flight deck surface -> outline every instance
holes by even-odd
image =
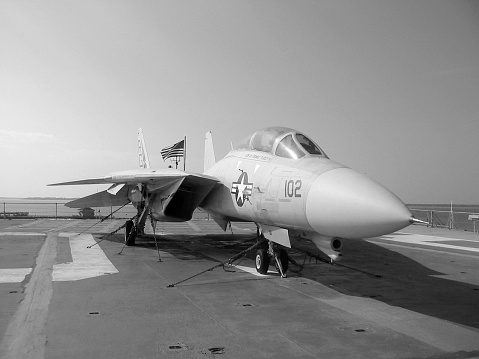
[[[159,223],[157,229],[159,258],[151,227],[146,228],[147,235],[137,239],[136,246],[123,248],[123,231],[106,236],[122,225],[123,221],[109,220],[92,227],[96,220],[0,220],[0,358],[336,358],[464,358],[479,357],[479,234],[411,226],[397,233],[367,240],[345,240],[341,265],[330,265],[304,253],[319,254],[314,245],[306,241],[294,242],[289,255],[302,269],[291,263],[287,278],[281,278],[272,265],[266,277],[255,273],[252,253],[229,267],[217,266],[253,244],[256,230],[252,224],[236,223],[225,233],[212,221],[193,221],[182,223]]]

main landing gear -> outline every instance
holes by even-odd
[[[124,242],[126,246],[135,246],[135,240],[138,235],[144,235],[144,230],[147,214],[148,207],[146,203],[139,203],[137,206],[137,215],[131,219],[125,222],[125,242]],[[142,196],[146,197],[146,191]]]
[[[140,221],[140,227],[137,222],[131,220],[126,221],[124,226],[125,228],[125,238],[124,245],[119,254],[122,254],[123,250],[126,246],[135,246],[135,240],[138,235],[144,235],[144,226],[143,228]],[[158,255],[158,261],[161,262],[161,258],[156,233],[156,222],[152,218],[151,225],[153,230],[153,234]]]
[[[125,244],[128,246],[135,246],[135,241],[137,234],[137,232],[135,224],[133,220],[127,220],[125,224]]]
[[[255,258],[255,264],[257,272],[261,274],[267,274],[271,259],[280,273],[282,278],[286,278],[286,273],[288,269],[289,263],[289,258],[287,253],[285,249],[280,247],[279,245],[271,241],[268,241],[268,245],[261,248],[257,250]]]

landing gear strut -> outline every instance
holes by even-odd
[[[261,274],[267,274],[268,270],[271,260],[273,260],[282,278],[286,278],[286,273],[288,269],[289,263],[289,258],[287,253],[285,249],[281,248],[275,243],[271,241],[268,241],[268,248],[262,248],[257,250],[255,258],[255,264],[257,272]]]
[[[132,219],[125,222],[125,236],[124,245],[119,254],[122,254],[123,250],[126,246],[135,246],[135,240],[138,234],[144,234],[144,226],[146,219],[147,210],[148,208],[147,203],[145,204],[139,203],[137,207],[137,215]],[[146,189],[144,194],[146,197]],[[156,236],[155,239],[156,242]]]

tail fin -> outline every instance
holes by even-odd
[[[213,166],[216,162],[212,137],[212,135],[211,131],[210,131],[206,133],[205,138],[205,143],[204,164],[204,170],[205,172]]]
[[[143,129],[139,128],[138,133],[138,140],[139,160],[139,164],[141,168],[150,168],[150,164],[148,156],[145,142],[143,136],[142,130]]]

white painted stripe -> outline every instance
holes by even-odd
[[[392,243],[387,243],[383,241],[371,240],[365,240],[368,242],[379,245],[400,248],[406,248],[415,250],[419,251],[430,252],[441,253],[446,254],[471,258],[477,258],[477,254],[471,254],[455,252],[447,251],[444,249],[425,248],[414,246],[415,247],[405,244],[395,244],[398,242],[389,241]]]
[[[98,244],[88,249],[87,247],[97,243],[91,234],[60,233],[59,236],[65,237],[69,237],[72,258],[73,262],[54,265],[52,276],[54,281],[73,281],[117,273],[118,271],[105,254]]]
[[[403,236],[407,236],[413,239],[413,240],[428,241],[461,241],[474,242],[479,243],[479,236],[477,240],[469,239],[465,239],[449,237],[442,237],[427,235],[416,234],[403,232],[396,232],[391,235],[398,234],[400,238],[401,237]],[[384,236],[387,237],[389,236]]]
[[[46,236],[46,234],[45,233],[33,232],[0,232],[0,236]]]
[[[231,225],[231,229],[232,228],[236,230],[251,231],[253,230],[249,228],[241,228],[235,225]]]
[[[81,223],[80,220],[75,220],[73,221],[69,221],[66,223],[58,223],[62,225],[60,225],[49,230],[52,232],[55,231],[59,231],[64,230],[67,228],[79,225]]]
[[[36,264],[30,279],[25,288],[25,295],[7,328],[0,345],[2,349],[2,358],[7,359],[14,359],[18,358],[29,359],[41,359],[45,358],[46,338],[45,326],[47,319],[49,305],[52,297],[53,291],[51,276],[52,267],[57,253],[56,248],[56,244],[57,240],[56,235],[50,234],[46,239],[36,258]]]
[[[277,276],[278,272],[277,271],[273,271],[269,270],[268,273],[269,274],[261,274],[257,272],[255,268],[247,267],[239,265],[234,265],[234,267],[251,274],[260,277],[269,277],[273,274],[276,274]]]
[[[432,247],[462,250],[471,252],[475,252],[479,253],[479,248],[451,245],[452,244],[440,243],[441,242],[447,242],[456,241],[465,242],[463,241],[475,242],[477,243],[478,241],[469,240],[453,238],[441,237],[430,236],[414,234],[405,234],[397,235],[393,234],[391,235],[375,238],[375,241],[390,241],[408,244],[415,244]]]
[[[0,269],[0,283],[19,283],[23,281],[27,275],[31,273],[32,272],[32,268],[12,268],[10,269]]]
[[[198,225],[197,225],[194,223],[190,221],[185,222],[195,231],[196,231],[200,232],[201,230]]]
[[[38,225],[43,224],[48,221],[42,220],[34,220],[28,223],[25,223],[21,225],[15,226],[13,227],[20,228],[37,227]]]

